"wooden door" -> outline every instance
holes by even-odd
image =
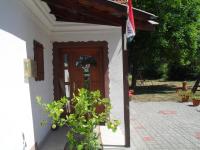
[[[54,60],[53,58],[54,70],[54,99],[59,99],[64,96],[66,95],[69,99],[73,97],[73,93],[77,94],[77,89],[82,88],[84,87],[85,79],[87,76],[84,75],[84,71],[82,67],[78,66],[77,65],[77,60],[78,60],[82,57],[89,57],[93,59],[96,63],[90,65],[89,73],[90,77],[89,75],[88,89],[93,91],[94,90],[100,90],[102,97],[108,97],[108,73],[107,68],[108,70],[107,46],[107,42],[70,42],[66,43],[54,43],[54,48],[53,52]],[[86,74],[88,74],[87,71]]]
[[[85,48],[76,47],[78,48],[68,49],[62,49],[59,54],[59,58],[57,63],[59,64],[59,68],[57,72],[59,82],[59,86],[58,93],[60,93],[60,97],[64,96],[65,94],[68,98],[72,98],[74,92],[76,94],[78,89],[83,88],[87,88],[87,89],[92,91],[96,90],[100,90],[101,93],[103,97],[105,97],[105,93],[104,72],[104,67],[102,50],[97,48],[83,47]],[[88,57],[92,58],[95,62],[95,64],[90,64],[88,75],[89,75],[88,82],[88,87],[85,87],[85,79],[84,70],[82,67],[78,66],[77,65],[78,60],[82,57]]]
[[[71,57],[70,56],[71,60],[69,62],[70,69],[71,83],[71,91],[72,93],[76,93],[77,91],[77,89],[83,88],[87,88],[90,90],[100,90],[104,97],[104,82],[103,67],[101,64],[102,57],[101,52],[100,50],[92,48],[77,48],[70,52],[66,51]],[[88,71],[90,71],[88,73],[84,71],[83,67],[79,66],[77,66],[77,64],[82,57],[90,58],[94,60],[95,62],[95,64],[90,64]],[[87,82],[88,86],[85,85]]]
[[[102,96],[106,96],[104,94],[104,84],[103,67],[101,64],[102,56],[101,52],[99,49],[89,48],[75,48],[72,50],[64,49],[62,50],[61,59],[63,66],[60,68],[63,73],[64,85],[64,92],[66,92],[62,95],[66,95],[69,99],[72,98],[73,94],[77,94],[78,90],[78,89],[85,88],[91,91],[97,90],[101,90]],[[99,105],[97,108],[97,112],[101,112],[104,111],[104,106]],[[86,59],[93,60],[93,63],[89,63],[91,62],[89,61],[85,63]],[[85,72],[86,65],[90,65],[89,66]]]

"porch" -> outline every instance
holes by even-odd
[[[104,149],[120,150],[124,150],[128,149],[133,150],[179,150],[186,150],[191,149],[195,150],[200,149],[200,126],[199,128],[200,120],[200,108],[194,107],[190,107],[190,102],[186,103],[168,102],[135,102],[131,101],[130,104],[130,112],[131,144],[131,148],[117,147],[113,147],[105,146]],[[63,145],[65,145],[65,129],[60,129],[57,131],[50,133],[44,142],[40,150],[63,150]]]
[[[111,116],[120,121],[120,133],[121,145],[128,147],[130,143],[128,99],[127,68],[127,57],[125,49],[125,41],[124,37],[126,24],[127,10],[127,6],[108,0],[104,1],[100,0],[79,0],[75,1],[59,0],[55,1],[51,0],[19,0],[1,1],[0,10],[0,30],[1,46],[2,52],[0,56],[1,73],[1,89],[3,89],[1,96],[2,101],[0,111],[6,123],[2,127],[5,132],[1,134],[3,140],[0,149],[28,149],[26,150],[34,149],[44,138],[48,133],[50,124],[42,128],[40,122],[45,119],[49,121],[47,117],[36,103],[35,96],[41,96],[47,103],[56,98],[55,92],[56,87],[60,81],[58,79],[55,86],[55,65],[52,64],[55,56],[52,51],[56,42],[61,43],[72,42],[76,43],[81,42],[86,43],[91,42],[106,42],[106,59],[108,59],[108,64],[104,65],[107,70],[99,70],[104,73],[101,80],[107,81],[106,74],[108,73],[109,80],[102,86],[105,96],[109,97],[113,108],[111,112]],[[39,80],[33,75],[25,79],[25,65],[24,60],[35,61],[35,41],[40,44],[39,51],[42,51],[38,57],[41,57],[41,68],[40,72],[41,76]],[[151,20],[156,20],[156,16],[147,12],[138,9],[134,9],[135,15],[136,29],[153,31],[155,27]],[[71,56],[73,66],[74,64],[75,56],[80,56],[69,52],[69,54],[67,48],[61,52],[65,52]],[[91,54],[96,56],[100,63],[96,65],[103,66],[101,56],[97,54]],[[65,70],[69,67],[64,65],[63,59],[56,59],[62,61],[57,63],[63,64],[60,68]],[[69,85],[72,91],[75,84],[63,81],[64,84]],[[61,70],[63,75],[57,76],[63,79],[64,74],[64,70]],[[63,89],[57,88],[59,92]],[[65,90],[70,89],[65,86]],[[75,83],[79,81],[74,79]],[[16,123],[15,127],[12,123]],[[75,75],[70,76],[75,78]],[[57,142],[63,142],[58,140]],[[29,69],[32,70],[31,66]]]
[[[39,148],[39,150],[63,150],[67,140],[66,139],[66,134],[68,130],[67,126],[62,128],[59,128],[55,131],[50,130],[45,139],[41,144]],[[105,137],[107,138],[105,139],[107,143],[116,143],[119,145],[108,145],[102,146],[105,148],[103,149],[118,150],[126,150],[131,148],[125,148],[123,145],[123,141],[119,140],[122,139],[121,134],[116,134],[113,138],[112,134],[109,134],[105,132],[101,132],[101,134],[107,134],[103,136],[100,138]]]

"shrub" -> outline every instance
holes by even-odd
[[[109,118],[109,116],[111,108],[110,100],[106,98],[101,98],[101,96],[100,91],[91,91],[91,92],[85,89],[81,89],[77,90],[79,91],[77,95],[74,95],[71,101],[73,108],[70,114],[65,116],[66,117],[61,117],[64,111],[63,109],[68,103],[69,105],[69,100],[65,97],[47,104],[42,102],[42,98],[38,97],[36,98],[39,105],[43,108],[45,112],[47,112],[49,117],[52,118],[52,128],[56,128],[56,126],[68,126],[70,129],[67,134],[67,139],[69,142],[69,150],[75,150],[73,149],[80,150],[86,149],[89,150],[96,150],[100,147],[97,134],[94,130],[99,123],[104,123],[106,124],[108,128],[112,129],[113,132],[116,131],[118,125],[120,124],[118,120],[113,120],[112,122]],[[97,106],[100,106],[104,108],[104,111],[99,111]]]

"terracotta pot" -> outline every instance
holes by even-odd
[[[200,104],[200,100],[194,99],[192,99],[193,103],[193,106],[198,106]]]
[[[182,97],[182,102],[188,102],[189,98],[189,96],[186,96]]]
[[[187,86],[187,82],[185,80],[182,84],[182,90],[187,91],[188,87]]]

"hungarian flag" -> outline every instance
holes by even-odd
[[[132,6],[132,0],[128,0],[128,7],[127,12],[128,12],[127,27],[127,37],[129,41],[133,40],[133,36],[134,37],[136,33],[135,34],[135,29],[134,16]]]

